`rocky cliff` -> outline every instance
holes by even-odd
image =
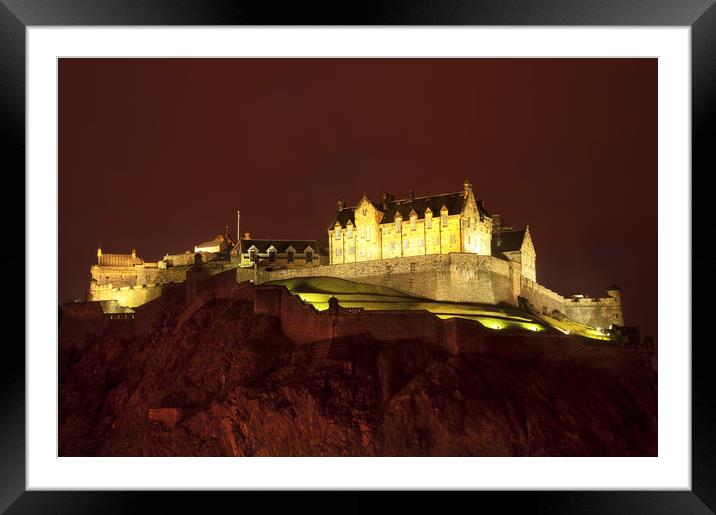
[[[304,456],[652,456],[657,454],[656,381],[647,360],[639,353],[591,348],[575,341],[569,351],[547,351],[549,339],[523,339],[533,352],[511,356],[507,353],[455,355],[421,341],[374,341],[358,337],[297,346],[282,333],[277,318],[254,313],[251,302],[232,298],[216,299],[188,312],[181,297],[163,297],[148,325],[132,320],[104,320],[93,325],[66,313],[61,316],[59,351],[59,451],[61,456]]]

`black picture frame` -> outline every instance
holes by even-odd
[[[19,223],[20,208],[6,201],[13,197],[24,199],[25,185],[25,28],[33,26],[134,25],[506,25],[691,26],[692,120],[692,235],[708,235],[691,241],[692,271],[713,270],[716,260],[703,248],[710,239],[709,214],[703,206],[710,190],[703,182],[716,167],[716,153],[712,142],[716,121],[716,7],[713,0],[531,0],[476,1],[466,0],[371,2],[335,2],[329,7],[307,1],[278,9],[270,2],[239,2],[227,0],[0,0],[0,123],[2,134],[5,189],[5,210],[5,241],[26,241],[25,226]],[[370,511],[384,502],[375,492],[353,492],[343,496],[338,505],[321,500],[319,505],[306,493],[290,493],[276,497],[276,493],[110,492],[25,491],[25,380],[24,325],[24,295],[1,295],[6,321],[17,320],[20,331],[13,337],[6,331],[0,361],[0,509],[12,513],[89,513],[149,511],[152,503],[159,501],[163,512],[203,512],[218,499],[235,502],[236,496],[243,496],[241,502],[270,503],[272,513],[278,510],[277,502],[295,510],[309,506],[312,512],[324,508],[346,512]],[[481,492],[454,494],[459,496],[478,495],[477,502],[498,502],[501,509],[517,509],[540,513],[712,513],[716,508],[716,410],[713,351],[708,337],[692,331],[692,491]],[[709,313],[706,295],[715,279],[699,276],[699,288],[692,288],[692,299],[677,299],[692,305],[692,328],[703,327]],[[18,270],[27,270],[22,252],[3,253],[2,262],[6,275],[6,291],[24,292],[24,279]],[[444,501],[415,492],[403,497],[401,512],[415,507],[445,509]],[[461,499],[451,499],[450,504],[464,505]],[[667,342],[686,346],[690,342]]]

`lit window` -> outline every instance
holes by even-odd
[[[339,248],[338,247],[335,251],[335,255],[338,257],[340,257],[342,254],[342,250]]]
[[[353,236],[353,227],[354,226],[350,225],[348,227],[348,238],[352,238]]]
[[[411,216],[411,230],[414,231],[416,230],[416,225],[417,217],[415,216]]]
[[[395,222],[395,227],[397,231],[400,231],[401,229],[402,220],[400,217],[396,217]]]
[[[336,227],[335,232],[335,236],[336,240],[339,240],[341,237],[341,229],[340,227]]]
[[[366,240],[370,240],[371,236],[371,226],[368,226],[367,229],[367,233]]]
[[[404,248],[407,249],[409,248],[409,240],[405,239],[407,240],[404,240]]]
[[[427,213],[425,217],[427,229],[431,229],[432,225],[432,215]]]
[[[365,216],[367,215],[367,209],[363,208],[365,209],[362,209],[362,215]]]
[[[442,227],[447,227],[448,220],[448,216],[447,213],[443,213],[441,216],[442,220]]]

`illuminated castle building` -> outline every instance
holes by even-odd
[[[157,262],[143,261],[133,251],[129,254],[107,254],[98,249],[98,262],[90,268],[91,278],[87,301],[104,301],[103,309],[131,309],[157,298],[165,284],[184,282],[190,270],[199,265],[208,276],[235,269],[237,282],[250,281],[256,284],[299,277],[332,277],[388,287],[407,294],[440,301],[519,306],[531,312],[596,328],[624,325],[621,294],[617,287],[610,287],[605,297],[591,298],[583,295],[563,296],[537,283],[536,254],[529,227],[517,230],[504,226],[501,216],[487,212],[484,201],[475,198],[471,184],[466,180],[460,192],[417,197],[410,193],[407,198],[397,200],[389,193],[384,194],[381,202],[372,201],[364,193],[354,207],[347,207],[341,200],[327,230],[328,244],[322,247],[317,240],[286,240],[256,239],[247,233],[239,237],[239,219],[237,211],[237,239],[231,237],[227,226],[224,234],[194,246],[194,251],[166,255]]]
[[[470,183],[465,181],[463,191],[459,192],[432,196],[416,197],[411,192],[407,199],[395,200],[390,192],[383,195],[382,203],[373,202],[364,194],[355,207],[345,207],[344,202],[339,200],[338,209],[328,232],[330,264],[341,264],[394,258],[457,253],[470,253],[480,255],[497,255],[520,263],[522,276],[536,282],[535,253],[528,227],[520,231],[506,230],[500,226],[498,216],[494,217],[488,213],[482,200],[476,200]]]

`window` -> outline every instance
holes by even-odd
[[[367,226],[367,229],[366,240],[370,240],[371,236],[371,226]]]
[[[427,229],[431,229],[432,225],[432,215],[428,213],[425,216],[426,223]]]
[[[467,228],[470,228],[471,220],[469,217],[466,220]]]
[[[341,236],[341,229],[340,227],[336,227],[335,230],[335,238],[336,240],[340,240]]]
[[[439,245],[440,241],[440,240],[439,236],[436,236],[434,242],[435,245]]]
[[[453,244],[457,241],[456,240],[455,234],[451,234],[450,237],[450,243]]]
[[[362,215],[365,216],[367,215],[367,209],[365,208],[363,209],[362,210]]]
[[[396,217],[395,220],[395,227],[396,231],[400,231],[401,230],[402,218],[400,217]]]
[[[275,263],[276,261],[276,251],[274,250],[269,250],[268,253],[268,259],[269,263]]]
[[[352,225],[348,225],[348,238],[352,238],[353,236],[353,227]]]
[[[448,216],[446,211],[444,214],[443,212],[441,216],[442,220],[442,227],[447,227],[448,220]]]
[[[417,230],[416,229],[417,216],[411,216],[411,230],[413,231]]]
[[[288,250],[287,253],[287,262],[290,263],[294,263],[294,258],[295,254],[294,250]]]
[[[335,254],[337,257],[341,257],[342,255],[342,249],[338,248],[335,249]]]
[[[249,257],[251,262],[256,263],[258,262],[258,255],[256,250],[254,249],[253,249],[249,251]]]
[[[409,248],[409,240],[405,239],[407,240],[404,240],[404,248],[407,249]]]
[[[424,247],[424,239],[421,238],[419,241],[419,245],[421,248]]]
[[[310,250],[306,250],[305,255],[305,259],[307,264],[312,264],[313,258],[313,252]]]

